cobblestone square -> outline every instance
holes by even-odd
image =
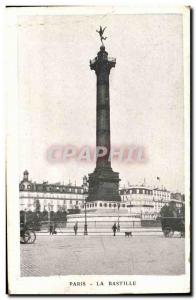
[[[86,274],[109,275],[113,274],[120,275],[174,275],[183,274],[185,270],[184,255],[185,250],[184,243],[184,239],[176,237],[172,238],[165,238],[161,236],[135,236],[131,238],[126,238],[123,236],[64,236],[50,236],[37,236],[36,244],[27,244],[21,245],[21,276],[41,276]]]

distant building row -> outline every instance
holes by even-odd
[[[49,210],[55,212],[59,210],[65,210],[69,212],[80,209],[83,210],[88,191],[88,185],[86,175],[83,179],[83,184],[80,186],[70,184],[64,185],[59,183],[53,184],[49,184],[48,182],[38,183],[30,181],[28,171],[23,172],[23,178],[19,185],[20,197],[20,210],[28,210],[35,211],[37,201],[39,201],[40,207],[40,211]],[[150,188],[143,184],[139,186],[135,185],[120,189],[121,203],[112,202],[98,201],[91,203],[87,202],[86,207],[87,211],[92,211],[96,209],[104,210],[105,211],[113,209],[114,211],[119,210],[126,210],[131,214],[141,214],[145,218],[156,218],[163,206],[171,201],[175,202],[176,206],[179,207],[184,203],[184,196],[179,193],[172,193],[164,188]]]

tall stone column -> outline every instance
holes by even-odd
[[[115,67],[116,59],[112,58],[108,58],[108,54],[105,50],[105,46],[102,45],[97,55],[94,59],[90,61],[90,68],[95,71],[97,78],[97,94],[96,117],[96,146],[98,150],[102,148],[107,149],[107,154],[101,157],[98,156],[96,160],[96,167],[94,172],[89,175],[89,195],[87,199],[89,201],[101,200],[112,201],[120,201],[119,190],[119,174],[113,171],[111,167],[111,161],[109,160],[110,148],[110,107],[109,84],[109,77],[111,68]]]
[[[103,157],[98,157],[96,161],[96,167],[110,167],[111,163],[108,159],[109,154],[110,150],[110,108],[109,85],[109,76],[111,68],[115,66],[116,62],[115,59],[111,60],[108,59],[108,54],[105,50],[105,46],[101,46],[100,51],[95,59],[96,60],[91,61],[90,64],[91,69],[95,71],[97,78],[97,113],[96,136],[96,145],[98,150],[98,147],[105,147],[107,150],[107,154]]]

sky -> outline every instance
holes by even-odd
[[[84,145],[95,146],[96,130],[96,77],[94,71],[90,71],[89,60],[96,56],[100,46],[99,36],[96,32],[100,25],[107,26],[105,34],[108,38],[105,42],[106,50],[110,56],[116,58],[116,67],[111,70],[110,79],[111,144],[119,146],[124,145],[139,145],[145,148],[148,160],[144,163],[129,163],[112,161],[112,169],[120,174],[121,185],[142,183],[145,179],[146,184],[164,186],[170,190],[184,192],[184,128],[183,121],[184,115],[183,82],[183,54],[182,15],[178,14],[131,15],[61,16],[18,16],[18,78],[19,146],[20,176],[26,168],[32,181],[40,182],[44,181],[55,182],[74,183],[81,184],[83,176],[94,171],[95,163],[82,163],[75,160],[53,164],[46,159],[47,150],[53,145],[64,145],[71,144],[80,148]],[[156,180],[160,176],[160,183]]]

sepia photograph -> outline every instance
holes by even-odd
[[[7,7],[6,23],[7,47],[7,77],[12,86],[7,89],[7,199],[8,259],[8,288],[10,294],[139,294],[190,293],[190,62],[190,7],[167,8],[150,10],[118,7],[69,7]]]

